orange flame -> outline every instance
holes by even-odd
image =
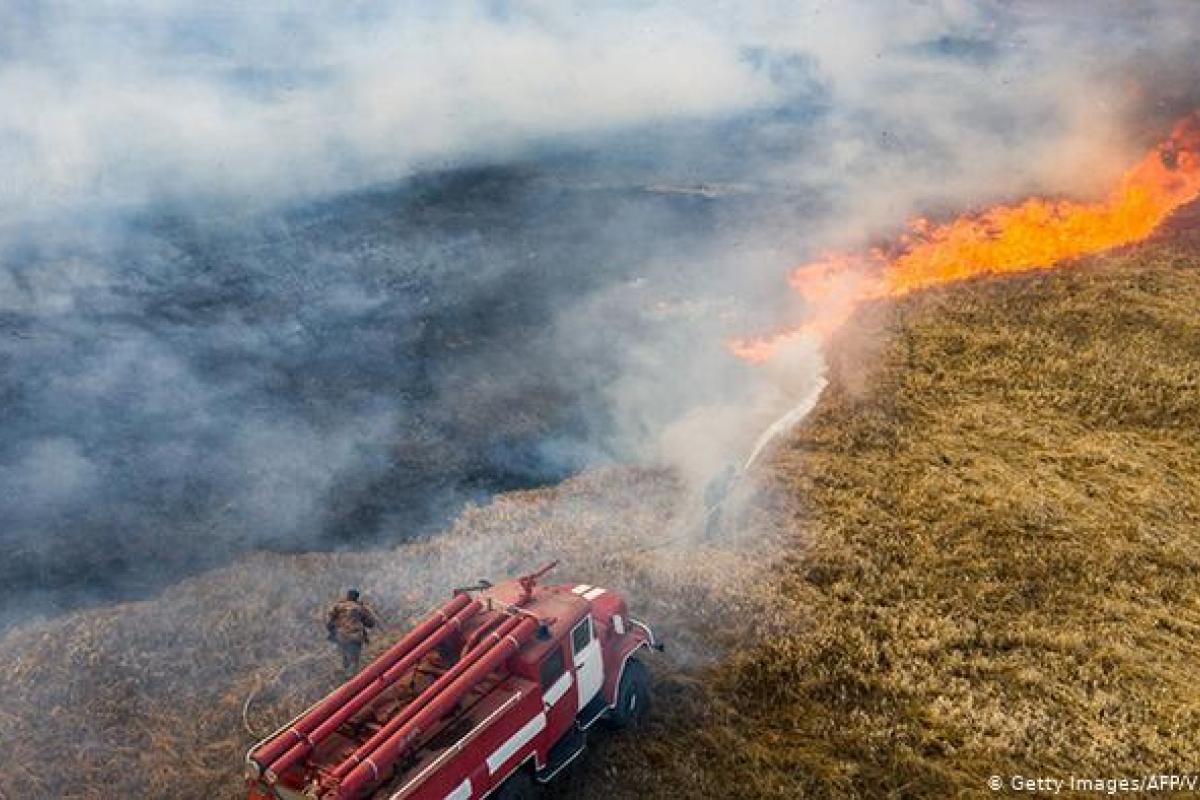
[[[891,256],[878,248],[863,254],[834,253],[793,270],[788,282],[803,297],[814,315],[805,324],[761,338],[732,341],[729,346],[735,355],[751,361],[764,361],[787,343],[809,335],[824,339],[837,330],[863,301],[904,295],[910,292],[979,275],[1026,271],[1143,240],[1177,208],[1200,196],[1200,110],[1179,121],[1167,139],[1124,174],[1118,186],[1104,201],[1089,203],[1031,198],[1016,206],[999,206],[937,225],[918,217],[898,240]]]

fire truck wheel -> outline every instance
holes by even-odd
[[[625,668],[620,681],[616,705],[605,718],[606,725],[611,728],[621,729],[637,725],[645,713],[649,705],[649,682],[647,670],[641,662],[636,659],[630,659]]]
[[[532,800],[536,797],[535,786],[528,770],[520,769],[502,783],[494,795],[489,796],[489,800]]]

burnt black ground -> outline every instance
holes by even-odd
[[[467,502],[506,489],[541,484],[610,459],[603,389],[618,371],[617,355],[654,332],[643,311],[657,298],[696,297],[706,249],[730,237],[761,199],[588,180],[584,167],[553,164],[454,170],[282,211],[237,212],[228,208],[165,205],[121,217],[81,218],[75,230],[29,228],[2,254],[36,302],[0,316],[0,393],[4,433],[0,437],[0,608],[0,620],[112,599],[138,597],[255,549],[304,551],[409,539],[435,528]],[[594,296],[635,284],[640,288],[624,319],[574,321]]]

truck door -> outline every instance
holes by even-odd
[[[601,689],[604,680],[602,656],[600,644],[594,633],[592,617],[589,613],[572,629],[571,640],[578,694],[578,708],[582,709],[592,700]]]
[[[573,670],[568,668],[567,647],[560,643],[546,655],[539,667],[539,675],[543,696],[543,708],[547,716],[548,728],[553,732],[560,732],[572,727],[577,711],[577,705],[574,694],[575,682]]]

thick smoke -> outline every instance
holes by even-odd
[[[57,208],[83,201],[108,206],[160,201],[165,195],[192,206],[199,199],[282,201],[360,187],[471,157],[502,158],[542,137],[595,131],[661,119],[701,117],[754,106],[770,99],[770,82],[742,58],[738,46],[702,20],[668,9],[631,6],[588,12],[551,3],[316,2],[309,4],[176,1],[86,3],[33,1],[7,5],[0,18],[0,95],[5,101],[0,209]]]
[[[808,394],[821,375],[819,354],[805,345],[768,370],[732,360],[721,342],[803,316],[782,280],[787,268],[826,247],[858,244],[913,215],[1001,200],[1030,191],[1090,194],[1112,179],[1172,114],[1192,103],[1200,12],[1190,2],[1053,4],[981,2],[845,3],[562,3],[558,2],[269,4],[27,2],[0,9],[0,535],[4,590],[38,594],[47,609],[101,596],[138,594],[252,548],[311,548],[417,535],[465,500],[613,460],[671,462],[697,489],[725,463],[742,460],[763,428]]]

